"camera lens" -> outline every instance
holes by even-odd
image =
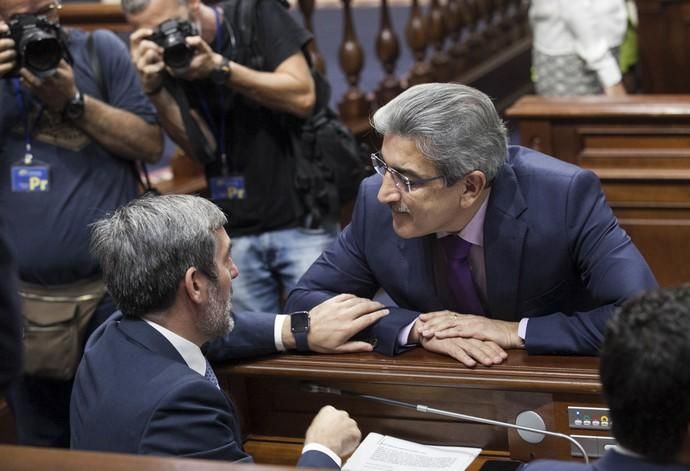
[[[163,58],[166,65],[174,69],[182,69],[188,67],[194,55],[194,51],[186,45],[184,41],[164,48]]]
[[[40,37],[27,38],[20,47],[21,53],[24,59],[24,66],[32,72],[37,75],[56,69],[63,55],[61,44],[57,38],[40,32]]]

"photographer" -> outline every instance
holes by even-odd
[[[16,418],[20,444],[69,447],[69,401],[74,371],[81,355],[82,346],[91,331],[115,310],[100,278],[100,268],[88,252],[89,224],[135,197],[138,192],[134,166],[136,160],[156,162],[162,150],[162,138],[154,110],[142,92],[124,44],[113,33],[101,31],[91,34],[58,26],[60,3],[54,0],[1,0],[0,5],[0,132],[0,167],[3,182],[0,186],[0,207],[4,219],[9,221],[8,236],[16,254],[25,327],[24,334],[25,362],[24,375],[10,392],[9,398]]]
[[[256,39],[250,51],[243,50],[239,36],[240,28],[248,26],[235,24],[231,2],[222,2],[213,7],[202,4],[199,0],[122,0],[122,6],[129,23],[137,29],[131,36],[131,53],[144,89],[158,110],[163,127],[188,155],[204,162],[210,197],[229,217],[228,231],[233,233],[235,260],[243,276],[234,286],[235,311],[280,312],[284,295],[335,236],[336,225],[306,229],[300,226],[304,210],[299,207],[294,182],[295,164],[290,149],[289,120],[309,116],[315,103],[314,81],[302,50],[311,37],[277,0],[256,1]],[[191,51],[187,67],[177,62],[185,53],[179,50],[180,40]],[[262,57],[262,66],[247,66],[257,56]],[[194,27],[199,32],[187,35]]]

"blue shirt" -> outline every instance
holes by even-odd
[[[50,166],[50,190],[46,192],[13,192],[10,185],[11,167],[24,157],[24,118],[9,80],[0,80],[0,209],[9,227],[8,236],[15,249],[20,278],[27,282],[48,285],[68,283],[95,275],[99,272],[98,264],[89,254],[89,225],[136,196],[138,192],[132,162],[111,154],[69,121],[63,120],[60,114],[45,110],[36,122],[40,103],[23,90],[32,135],[34,159]],[[124,43],[111,32],[101,31],[94,36],[96,48],[99,53],[101,71],[111,105],[131,112],[151,123],[156,121],[155,110],[141,90],[135,71]],[[92,72],[86,42],[89,34],[78,30],[69,30],[69,49],[74,60],[73,69],[77,88],[84,94],[100,98],[99,86]]]

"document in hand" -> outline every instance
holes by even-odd
[[[481,448],[453,447],[439,447],[420,444],[374,433],[369,433],[344,466],[342,471],[416,471],[423,470],[446,471],[464,471],[481,452]]]

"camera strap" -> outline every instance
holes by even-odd
[[[203,114],[217,142],[218,151],[221,161],[221,172],[223,176],[228,175],[229,171],[227,156],[225,135],[226,129],[226,115],[225,102],[227,87],[224,85],[216,85],[221,105],[219,108],[218,119],[214,118],[207,101],[197,86],[195,88]],[[217,7],[214,8],[216,30],[214,40],[214,50],[220,54],[222,47],[222,34],[220,13]]]
[[[30,126],[30,122],[28,109],[24,95],[21,89],[20,79],[18,78],[11,79],[13,92],[15,96],[18,107],[24,121],[25,156],[24,155],[23,163],[28,166],[32,164],[33,160],[32,145],[32,135],[35,128],[42,116],[45,107],[41,104],[33,124]]]

